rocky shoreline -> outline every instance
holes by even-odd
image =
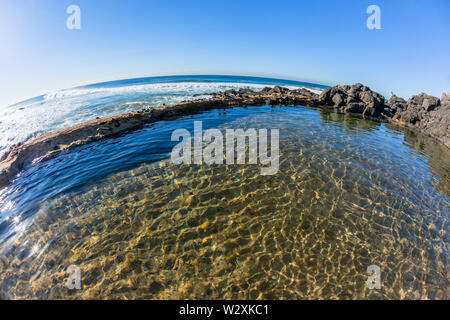
[[[217,108],[229,108],[238,106],[289,105],[298,105],[336,110],[337,112],[353,114],[366,118],[377,119],[391,122],[429,136],[450,148],[450,93],[444,93],[441,99],[422,93],[412,97],[407,101],[394,95],[387,101],[383,96],[358,83],[354,85],[339,85],[325,90],[319,95],[305,89],[290,90],[279,86],[272,88],[267,87],[257,92],[249,89],[229,90],[212,94],[207,98],[160,106],[135,112],[125,113],[96,119],[68,128],[46,134],[20,145],[13,146],[9,151],[0,158],[0,189],[8,185],[13,178],[23,170],[36,163],[50,159],[58,154],[74,147],[108,138],[141,127],[146,124],[162,120],[168,120]]]

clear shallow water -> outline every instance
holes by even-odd
[[[400,131],[389,125],[311,109],[291,107],[250,107],[213,111],[168,122],[157,123],[125,136],[81,147],[25,172],[0,198],[1,224],[0,294],[9,298],[133,298],[167,299],[198,298],[342,299],[445,298],[449,285],[449,151],[422,136]],[[193,120],[203,120],[203,128],[280,128],[280,169],[275,176],[261,176],[256,165],[208,166],[175,166],[165,160],[173,147],[169,137],[175,128],[193,129]],[[65,286],[68,266],[74,264],[82,269],[82,290],[68,290]],[[382,280],[380,290],[369,290],[366,285],[368,265],[380,265]]]
[[[0,108],[0,158],[11,145],[23,142],[42,134],[100,117],[125,112],[135,111],[152,106],[174,103],[192,99],[194,94],[204,94],[231,89],[244,88],[259,90],[266,86],[280,85],[292,88],[304,87],[315,91],[322,90],[324,86],[304,82],[252,77],[222,76],[167,76],[121,80],[95,84],[52,92],[43,95],[5,108]]]

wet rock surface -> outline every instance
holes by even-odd
[[[352,85],[338,85],[327,89],[319,95],[303,88],[292,90],[279,86],[263,88],[260,92],[249,89],[230,90],[208,94],[209,98],[187,101],[176,104],[160,106],[135,112],[125,113],[96,119],[67,128],[43,135],[24,144],[13,146],[0,160],[0,188],[5,187],[20,172],[35,163],[47,160],[62,152],[81,145],[107,138],[138,128],[145,124],[161,120],[170,120],[183,116],[217,108],[228,108],[237,106],[290,105],[299,105],[324,109],[333,109],[339,112],[357,115],[367,118],[389,121],[422,133],[432,137],[450,149],[450,93],[443,94],[442,100],[423,93],[412,97],[407,101],[394,95],[388,101],[381,95],[359,83]]]

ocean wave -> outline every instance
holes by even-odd
[[[161,93],[159,94],[181,92],[187,94],[194,94],[209,93],[231,89],[247,88],[255,90],[260,90],[266,87],[272,87],[275,85],[241,83],[219,82],[182,82],[178,83],[165,83],[143,84],[138,85],[114,87],[86,88],[81,87],[69,89],[59,90],[45,94],[44,97],[45,100],[59,99],[67,97],[102,94],[122,94],[145,93]],[[284,86],[290,89],[306,88],[303,86]],[[316,89],[308,88],[312,91],[319,91]]]

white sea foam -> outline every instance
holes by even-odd
[[[162,94],[167,93],[173,94],[179,92],[188,95],[192,94],[209,93],[230,89],[249,88],[255,90],[260,90],[266,87],[273,87],[273,85],[239,83],[220,82],[180,82],[176,83],[163,83],[147,84],[127,86],[92,88],[91,87],[67,89],[50,92],[44,95],[44,99],[49,100],[74,96],[104,94],[122,94],[145,93],[158,93]],[[296,89],[301,88],[298,86],[284,86],[290,89]],[[316,91],[318,90],[310,89],[312,91]]]

